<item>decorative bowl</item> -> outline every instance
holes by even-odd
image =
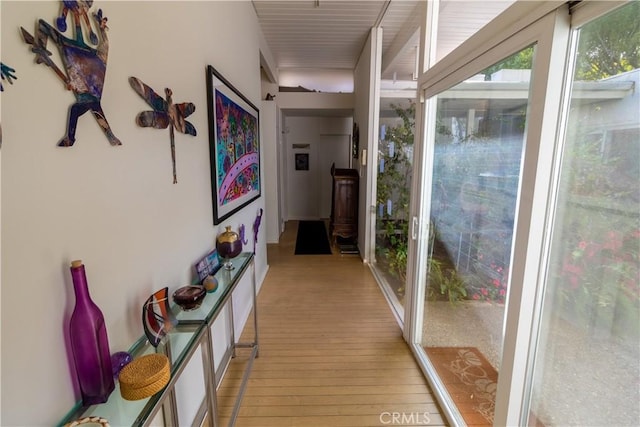
[[[175,303],[181,307],[185,311],[197,309],[201,304],[206,294],[206,290],[202,286],[190,285],[189,286],[185,286],[178,289],[173,293],[173,299]]]

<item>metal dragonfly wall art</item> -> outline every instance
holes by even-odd
[[[143,111],[138,114],[136,118],[136,123],[142,127],[152,127],[158,129],[164,129],[169,127],[170,133],[171,152],[173,169],[173,184],[177,183],[174,128],[179,132],[191,135],[196,137],[196,128],[185,119],[195,111],[195,105],[190,102],[174,104],[172,100],[172,92],[170,88],[165,88],[166,100],[161,97],[151,88],[136,77],[130,77],[129,82],[134,91],[140,95],[154,111]]]

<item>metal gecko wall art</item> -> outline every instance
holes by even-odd
[[[9,84],[13,84],[13,80],[16,80],[17,78],[14,73],[15,73],[15,69],[12,68],[4,63],[0,62],[0,78],[1,76],[0,85],[0,92],[5,90],[1,82],[2,80],[6,80]],[[2,130],[0,125],[0,149],[2,145]]]
[[[16,80],[17,78],[14,73],[15,73],[15,69],[14,69],[7,65],[1,62],[0,63],[0,74],[1,80],[6,80],[9,84],[13,84],[13,80]],[[0,91],[4,91],[4,88],[0,80]]]
[[[153,109],[153,111],[144,111],[139,113],[136,118],[136,123],[142,127],[152,127],[158,129],[164,129],[169,127],[170,133],[170,139],[173,170],[173,184],[177,182],[174,131],[174,127],[179,132],[196,136],[196,128],[185,119],[195,111],[195,105],[191,102],[174,104],[173,105],[171,89],[165,88],[166,100],[162,98],[151,88],[136,77],[130,77],[129,82],[134,91],[140,95]]]
[[[75,139],[78,118],[90,110],[112,146],[121,145],[120,141],[111,130],[101,106],[101,100],[104,86],[109,48],[107,20],[101,9],[92,14],[99,36],[94,32],[87,14],[94,0],[81,0],[71,1],[63,0],[61,14],[56,20],[57,29],[42,19],[38,20],[34,37],[21,26],[21,30],[24,41],[31,46],[31,50],[35,55],[35,62],[50,67],[62,81],[67,89],[74,93],[76,102],[70,106],[66,134],[57,145],[64,147],[73,146]],[[52,53],[46,49],[49,39],[57,46],[63,63],[63,70],[51,58]],[[74,27],[74,38],[65,37],[62,33],[67,29],[66,19],[68,14],[72,15]],[[89,40],[95,47],[89,45],[85,42],[83,34],[83,22],[89,34]]]
[[[260,208],[257,214],[253,224],[254,240],[254,255],[256,252],[256,248],[258,241],[259,230],[263,213],[263,209],[261,208]]]

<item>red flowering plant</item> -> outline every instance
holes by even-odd
[[[560,263],[558,290],[565,305],[583,320],[590,320],[608,310],[616,321],[624,325],[628,325],[637,330],[640,318],[640,228],[627,232],[612,230],[607,231],[602,238],[579,238],[568,245]]]
[[[471,290],[470,295],[471,299],[503,304],[505,301],[507,291],[508,279],[508,269],[492,263],[490,265],[492,272],[488,274],[477,275],[471,282]]]
[[[487,214],[483,219],[483,226],[482,231],[474,234],[473,239],[469,241],[470,248],[468,250],[470,264],[464,273],[467,290],[467,299],[502,304],[506,301],[508,286],[511,244],[511,231],[509,227],[504,227],[504,205],[498,213]]]

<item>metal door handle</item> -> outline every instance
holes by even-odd
[[[416,240],[418,236],[418,219],[415,215],[413,218],[412,216],[412,240]]]

